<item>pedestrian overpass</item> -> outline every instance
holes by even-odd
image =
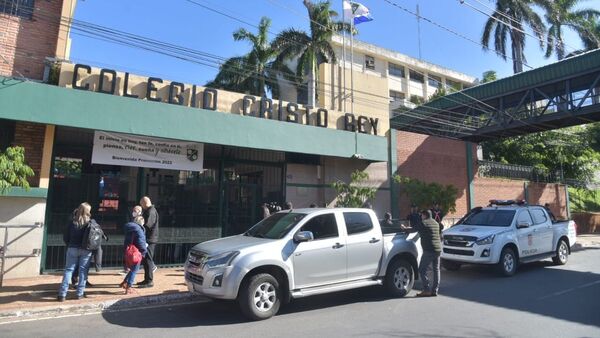
[[[526,134],[600,121],[600,48],[592,51],[548,65],[502,79],[473,87],[439,98],[413,109],[402,108],[395,110],[389,124],[394,129],[442,137],[474,142]]]

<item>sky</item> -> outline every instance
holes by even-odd
[[[257,25],[263,15],[272,19],[270,39],[283,29],[292,28],[308,31],[309,22],[301,0],[91,0],[78,0],[75,14],[77,19],[224,57],[241,56],[250,50],[248,42],[235,42],[231,34],[240,27],[256,33],[256,28],[210,11],[191,2],[204,5],[246,22]],[[185,83],[204,84],[215,76],[217,69],[129,47],[106,42],[72,33],[71,60],[96,66],[105,67],[147,76],[156,76]],[[479,78],[484,71],[495,70],[501,78],[512,74],[512,60],[505,61],[494,53],[483,51],[481,46],[452,34],[422,20],[421,25],[421,47],[423,60]],[[357,26],[360,40],[417,58],[419,54],[416,17],[382,0],[362,0],[362,4],[368,7],[374,20]],[[475,41],[480,41],[484,25],[488,17],[477,12],[456,0],[390,0],[398,5],[414,11],[418,3],[422,16],[451,29]],[[528,36],[526,43],[527,63],[534,68],[557,61],[554,56],[546,60],[537,40]],[[566,38],[567,50],[582,48],[579,39],[574,33],[567,31]],[[484,6],[494,7],[494,2],[490,0],[466,0],[490,13]],[[600,0],[584,1],[584,6],[600,10]],[[331,7],[342,15],[342,0],[334,0]]]

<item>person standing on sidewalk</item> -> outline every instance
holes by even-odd
[[[417,231],[420,237],[420,241],[423,251],[419,264],[419,272],[423,287],[423,291],[416,296],[419,297],[424,297],[437,296],[438,294],[440,279],[440,256],[441,252],[440,229],[441,225],[432,218],[431,210],[423,210],[421,213],[422,222],[419,224],[411,224],[411,227],[402,227],[406,230],[413,232]],[[433,271],[433,285],[428,275],[431,268]]]
[[[143,196],[140,201],[140,204],[143,210],[144,225],[147,244],[148,244],[147,253],[142,261],[144,268],[144,281],[137,283],[138,287],[142,288],[153,287],[153,274],[157,268],[154,261],[155,249],[158,241],[159,229],[159,215],[148,196]]]
[[[61,285],[58,294],[57,300],[61,302],[65,300],[70,280],[76,267],[78,268],[78,274],[77,299],[83,298],[85,290],[90,259],[92,255],[92,251],[83,248],[84,236],[86,228],[91,222],[95,222],[91,217],[91,206],[86,202],[80,204],[74,213],[72,219],[65,232],[63,238],[67,246],[65,269]]]
[[[125,234],[124,241],[124,250],[132,243],[140,252],[143,258],[147,255],[147,246],[146,237],[143,228],[144,218],[140,215],[134,217],[133,221],[125,224],[124,229]],[[120,287],[125,289],[125,294],[129,294],[133,293],[133,286],[137,272],[139,269],[140,265],[139,263],[132,266],[128,266],[129,270],[123,281],[119,285]]]

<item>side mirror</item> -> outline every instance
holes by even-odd
[[[298,243],[311,241],[314,240],[314,236],[312,232],[310,231],[300,231],[296,233],[293,238],[294,242]]]
[[[532,225],[528,222],[522,222],[517,224],[517,229],[527,228],[531,226]]]

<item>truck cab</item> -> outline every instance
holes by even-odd
[[[291,299],[373,285],[384,285],[393,296],[402,297],[411,291],[415,278],[419,250],[414,240],[408,239],[409,235],[401,233],[383,235],[379,222],[372,210],[354,208],[312,209],[288,210],[276,213],[258,223],[243,234],[201,243],[192,248],[185,266],[185,278],[189,291],[213,298],[237,300],[243,313],[251,319],[266,319],[276,314],[281,304]]]
[[[509,200],[491,200],[489,206],[484,208],[475,208],[455,225],[443,232],[442,265],[449,270],[458,270],[462,264],[482,264],[495,265],[503,276],[512,276],[520,263],[525,263],[550,258],[557,264],[566,264],[571,246],[575,244],[576,238],[575,223],[571,221],[563,221],[553,222],[550,216],[544,207],[536,205],[527,206],[524,202]]]

